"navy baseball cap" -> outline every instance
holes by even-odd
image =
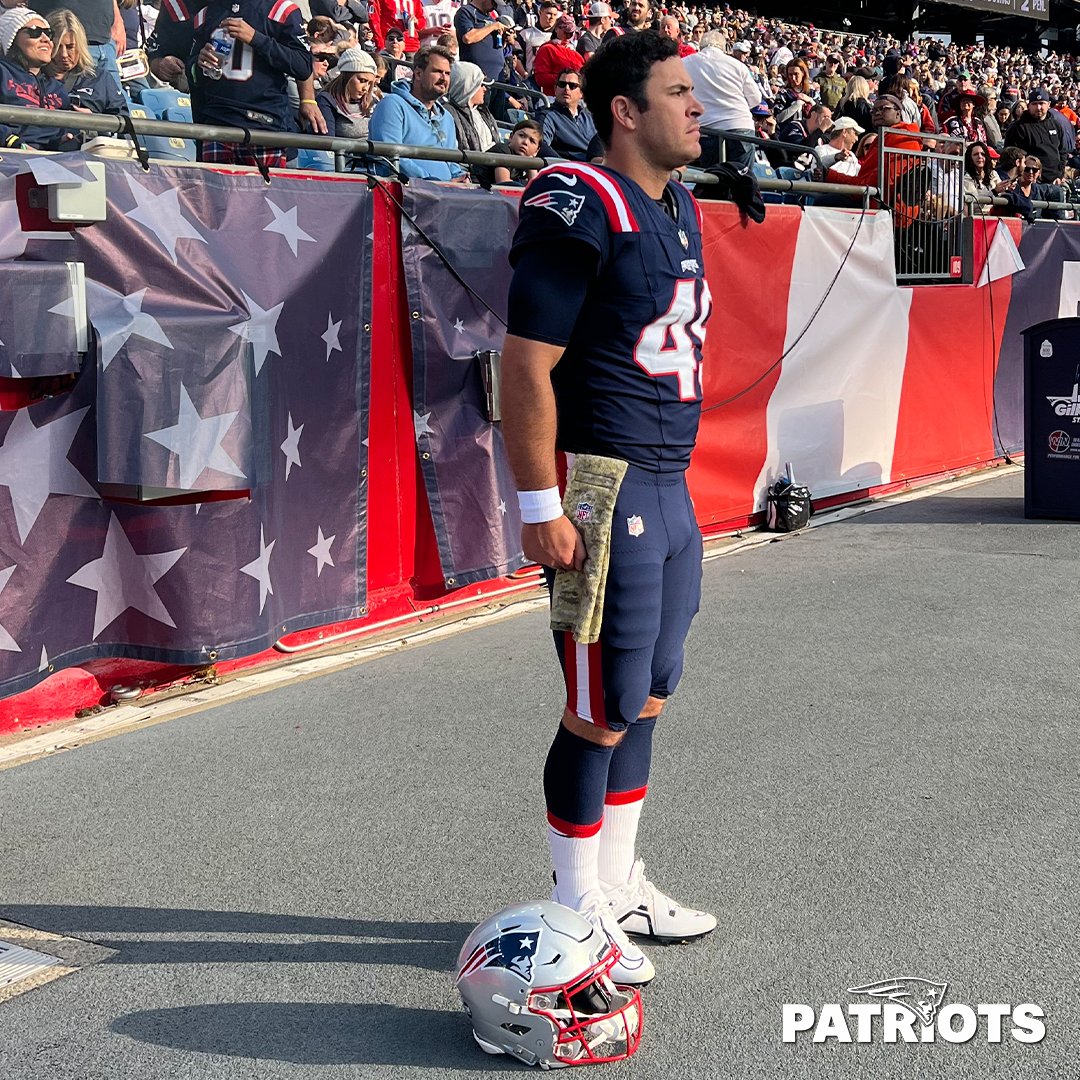
[[[1028,96],[1029,103],[1042,101],[1049,103],[1051,99],[1049,92],[1042,86],[1031,91]]]

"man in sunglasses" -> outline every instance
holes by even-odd
[[[544,140],[555,156],[571,160],[588,161],[588,148],[596,134],[596,128],[592,117],[583,102],[582,76],[579,71],[569,68],[559,73],[555,86],[555,102],[539,116],[542,126]]]
[[[44,17],[25,7],[17,7],[4,12],[0,18],[0,104],[45,109],[67,110],[72,107],[67,91],[58,81],[43,74],[43,70],[53,56],[53,33]],[[74,131],[34,126],[16,126],[0,124],[0,148],[28,147],[53,150],[78,148],[80,140]]]

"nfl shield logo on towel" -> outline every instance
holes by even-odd
[[[633,537],[638,537],[642,535],[644,531],[644,525],[642,519],[639,515],[634,515],[627,518],[627,524],[629,535]]]
[[[578,504],[576,511],[576,520],[581,523],[586,523],[592,520],[593,512],[593,505],[587,502],[582,502]]]

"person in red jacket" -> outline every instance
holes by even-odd
[[[577,29],[575,22],[569,15],[564,14],[559,16],[553,27],[551,40],[540,47],[536,52],[532,74],[537,85],[544,94],[550,97],[554,96],[556,82],[560,73],[568,69],[578,71],[583,67],[585,59],[575,48],[572,41]]]
[[[406,55],[410,56],[420,48],[419,33],[427,26],[422,0],[377,0],[378,16],[372,20],[373,27],[378,27],[378,33],[384,41],[387,33],[395,27],[401,30],[404,36]]]

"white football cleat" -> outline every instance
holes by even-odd
[[[618,985],[642,986],[650,982],[655,976],[654,966],[645,954],[628,937],[624,929],[620,926],[610,901],[600,892],[591,892],[582,898],[578,908],[580,914],[588,921],[613,941],[620,951],[620,958],[608,973],[611,980]]]
[[[683,907],[662,892],[645,877],[643,862],[639,859],[634,864],[627,884],[617,886],[603,885],[618,924],[625,933],[648,937],[661,942],[679,941],[701,936],[715,930],[717,923],[716,918],[709,913]]]

